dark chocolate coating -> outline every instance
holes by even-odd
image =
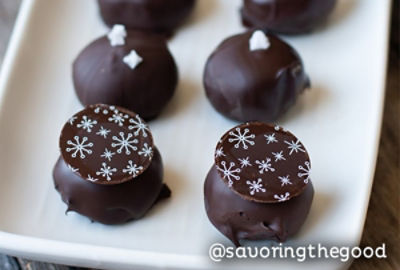
[[[242,21],[245,26],[250,27],[266,29],[272,32],[287,34],[299,34],[309,32],[325,21],[334,8],[337,1],[335,0],[245,0],[241,11]]]
[[[206,92],[208,98],[216,110],[227,117],[242,122],[253,121],[274,122],[288,110],[295,102],[299,94],[311,85],[305,72],[301,58],[295,50],[285,42],[273,35],[267,35],[271,46],[266,50],[249,51],[249,42],[254,31],[249,31],[231,37],[222,42],[209,58],[206,65],[203,79]]]
[[[109,26],[116,24],[123,24],[129,29],[135,29],[160,33],[170,35],[177,27],[181,25],[190,14],[195,4],[195,0],[98,0],[101,15],[105,23]]]
[[[302,194],[287,201],[278,203],[259,203],[246,200],[231,190],[223,181],[217,171],[216,167],[213,166],[207,176],[204,186],[205,206],[208,217],[214,226],[237,246],[240,246],[239,241],[243,239],[252,240],[265,240],[269,239],[282,242],[299,231],[305,220],[309,212],[314,194],[314,190],[311,181]]]
[[[160,199],[165,198],[170,196],[170,192],[167,186],[162,182],[163,176],[163,167],[160,153],[155,148],[153,160],[146,171],[134,179],[121,184],[111,185],[101,185],[87,181],[75,174],[67,165],[62,158],[59,158],[53,172],[54,181],[56,190],[60,193],[62,199],[68,206],[68,211],[74,211],[90,218],[91,220],[110,225],[116,224],[120,224],[143,217],[148,210]]]
[[[79,55],[73,64],[73,79],[75,90],[81,102],[85,105],[101,103],[117,105],[126,108],[139,114],[143,119],[148,120],[155,118],[162,110],[172,98],[176,88],[178,79],[178,74],[177,67],[173,58],[168,49],[165,39],[159,35],[137,31],[128,31],[125,41],[125,45],[112,47],[107,37],[102,37],[89,44]],[[131,52],[131,50],[135,50],[144,59],[133,71],[128,65],[123,62],[123,58]]]

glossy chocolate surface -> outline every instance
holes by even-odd
[[[249,31],[231,37],[222,42],[209,58],[206,65],[203,79],[206,93],[209,100],[216,110],[227,117],[241,122],[254,121],[274,122],[288,110],[294,104],[298,97],[310,84],[301,59],[297,52],[289,45],[275,36],[267,35],[270,45],[268,49],[251,51],[249,47],[249,41],[254,31]]]
[[[301,194],[309,183],[311,167],[310,159],[304,145],[291,133],[280,127],[258,122],[253,122],[240,125],[230,130],[222,137],[217,146],[215,156],[215,164],[221,178],[230,189],[246,200],[263,203],[276,203],[288,200]]]
[[[259,203],[243,199],[242,197],[232,191],[224,182],[221,178],[215,166],[213,166],[210,171],[206,179],[204,187],[205,205],[207,214],[212,224],[223,234],[233,242],[236,246],[240,246],[240,240],[244,239],[249,240],[266,240],[268,239],[283,242],[289,237],[297,233],[303,224],[309,212],[314,194],[314,190],[311,181],[306,187],[304,191],[298,196],[287,201],[278,203]]]
[[[245,26],[255,28],[261,28],[272,32],[288,34],[299,34],[309,32],[326,21],[329,15],[333,10],[337,1],[335,0],[245,0],[241,11],[242,21]]]
[[[109,40],[106,36],[98,39],[87,46],[79,55],[73,64],[73,79],[75,90],[80,101],[85,105],[101,103],[117,105],[128,109],[137,113],[146,120],[152,119],[159,115],[166,105],[171,100],[176,88],[178,79],[178,71],[174,60],[168,49],[165,39],[159,35],[135,31],[128,31],[125,40],[125,45],[117,46],[112,47]],[[123,60],[133,49],[144,60],[132,70]]]
[[[161,157],[157,149],[155,149],[153,160],[147,170],[134,179],[121,184],[113,185],[102,185],[90,182],[83,179],[73,172],[60,156],[53,171],[54,182],[56,190],[60,193],[62,200],[66,203],[68,207],[67,211],[74,211],[89,218],[93,221],[111,225],[120,224],[143,217],[148,210],[159,200],[170,196],[170,190],[163,182],[163,169]]]
[[[127,28],[162,33],[168,35],[172,34],[173,31],[185,21],[192,11],[195,4],[195,0],[98,0],[101,15],[105,23],[109,26],[116,24],[124,24]]]

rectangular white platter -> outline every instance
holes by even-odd
[[[58,136],[63,123],[81,107],[74,93],[71,78],[71,63],[85,45],[108,30],[100,21],[95,0],[24,0],[0,77],[1,108],[0,113],[0,251],[13,255],[52,262],[107,269],[206,269],[213,268],[246,269],[317,269],[341,269],[349,265],[338,261],[313,261],[300,264],[293,261],[245,261],[215,264],[208,259],[208,248],[214,242],[230,244],[208,221],[203,206],[203,181],[212,164],[214,147],[220,136],[235,124],[216,113],[205,98],[202,85],[202,73],[207,57],[220,41],[232,34],[243,31],[239,18],[240,0],[200,0],[191,19],[170,41],[170,48],[179,66],[180,82],[174,99],[160,118],[150,123],[157,144],[163,156],[165,168],[165,180],[172,190],[172,197],[152,209],[143,219],[121,226],[106,226],[94,223],[76,214],[63,215],[66,208],[53,186],[52,169],[58,156]],[[372,183],[376,159],[383,105],[390,0],[341,0],[328,24],[312,34],[295,37],[285,37],[301,54],[314,87],[301,97],[296,106],[279,123],[296,134],[309,150],[313,165],[312,177],[316,192],[310,215],[302,230],[289,244],[295,245],[312,243],[357,245],[360,241]]]

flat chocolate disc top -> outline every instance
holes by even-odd
[[[286,201],[301,194],[310,180],[310,172],[311,166],[309,157],[305,148],[299,140],[291,133],[278,126],[273,126],[263,123],[255,122],[240,125],[227,132],[221,139],[217,146],[215,154],[215,164],[220,175],[224,182],[235,192],[245,199],[257,202],[266,203],[270,203]]]
[[[69,120],[64,126],[61,134],[59,143],[62,157],[71,170],[86,180],[105,185],[122,183],[137,177],[147,169],[151,162],[154,148],[152,135],[146,123],[136,114],[120,107],[99,104],[97,105],[91,105],[73,116]]]

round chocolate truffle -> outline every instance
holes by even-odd
[[[57,162],[53,174],[55,187],[68,207],[68,211],[74,211],[90,218],[91,220],[106,224],[118,224],[142,217],[158,199],[169,197],[170,193],[168,188],[163,182],[163,167],[160,154],[154,145],[152,135],[146,123],[136,114],[120,107],[98,104],[89,106],[69,119],[62,129],[59,145],[60,145],[61,156]]]
[[[252,240],[264,240],[269,239],[282,242],[299,231],[309,212],[314,194],[314,190],[310,178],[310,159],[304,146],[293,134],[279,127],[259,122],[253,122],[240,125],[227,132],[218,143],[215,154],[215,162],[207,176],[204,187],[205,203],[206,212],[212,224],[236,245],[240,245],[239,241],[243,239]]]
[[[195,4],[195,0],[98,0],[101,15],[105,23],[109,26],[116,24],[124,24],[130,29],[136,29],[146,31],[150,31],[170,35],[176,28],[182,24],[192,11]]]
[[[73,64],[73,81],[76,92],[81,102],[85,105],[101,103],[117,105],[128,109],[137,113],[147,120],[155,118],[172,98],[177,85],[178,73],[175,62],[167,47],[165,39],[161,36],[154,34],[136,31],[125,31],[125,27],[121,25],[116,25],[107,36],[102,37],[89,44],[79,55]]]
[[[310,84],[309,79],[305,72],[301,58],[295,50],[284,41],[273,35],[267,35],[258,29],[257,31],[249,31],[229,38],[222,42],[209,58],[206,65],[203,79],[206,93],[209,100],[216,110],[227,117],[241,122],[252,121],[258,121],[273,122],[285,113],[295,102],[297,98]]]
[[[241,11],[242,21],[245,26],[259,28],[267,29],[272,32],[288,34],[299,34],[309,32],[318,26],[326,20],[328,16],[333,10],[337,0],[252,0],[245,0]]]

